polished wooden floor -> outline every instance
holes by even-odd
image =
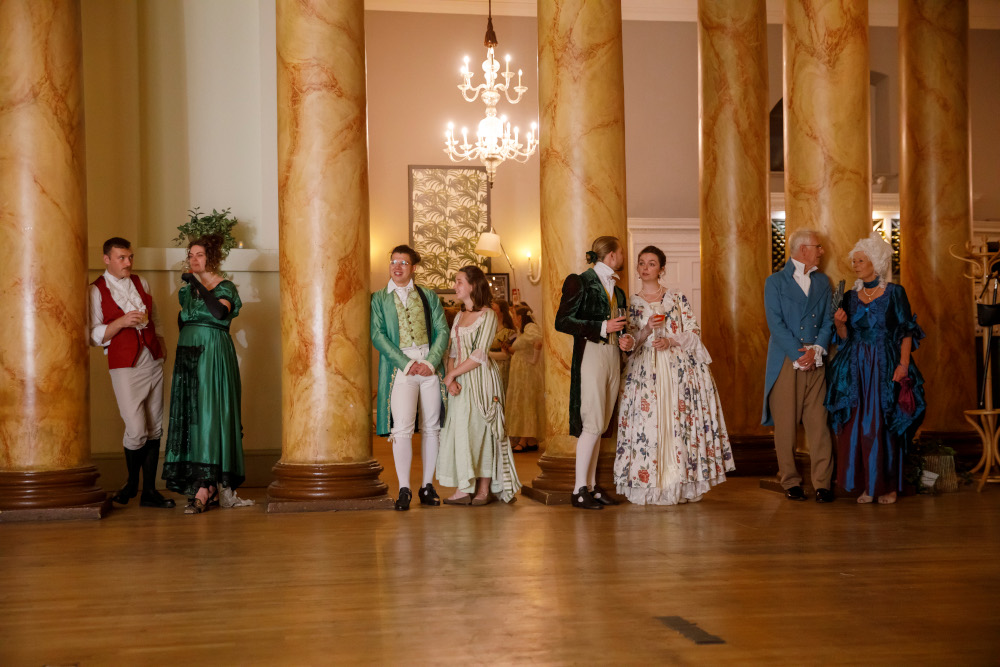
[[[543,506],[523,498],[513,506],[415,508],[407,513],[385,511],[266,515],[261,506],[213,511],[201,516],[129,506],[100,521],[0,525],[0,665],[88,665],[569,664],[719,664],[996,665],[1000,660],[1000,486],[933,497],[907,497],[895,506],[795,503],[758,488],[756,479],[732,478],[698,504],[664,508],[623,506],[598,512]],[[660,619],[686,620],[723,643],[698,643]],[[535,477],[537,455],[517,455],[522,480]],[[388,450],[379,442],[375,456],[391,466]],[[243,494],[261,499],[264,489],[248,489]]]

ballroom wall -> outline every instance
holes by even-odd
[[[137,249],[137,270],[148,278],[163,315],[170,354],[166,369],[169,377],[176,338],[176,293],[183,253],[170,242],[189,208],[231,208],[241,222],[236,232],[246,248],[234,251],[228,266],[246,304],[233,329],[244,385],[245,449],[263,454],[280,448],[280,346],[278,320],[275,49],[273,0],[88,0],[82,3],[90,264],[94,278],[103,270],[99,244],[110,235],[126,235]],[[483,105],[463,103],[456,87],[463,54],[475,63],[482,59],[485,17],[372,11],[366,13],[370,165],[372,289],[385,285],[385,252],[408,237],[407,168],[409,164],[449,164],[441,151],[446,121],[475,126]],[[694,23],[626,21],[623,27],[626,101],[627,197],[629,218],[698,218],[697,32]],[[1000,156],[992,148],[1000,144],[1000,30],[973,30],[970,37],[974,217],[978,220],[1000,219]],[[525,280],[526,250],[539,254],[538,157],[526,163],[500,166],[493,194],[493,220],[513,262],[524,298],[537,307],[541,291]],[[537,36],[534,18],[495,16],[500,55],[512,53],[512,66],[524,69],[528,94],[517,107],[508,107],[512,121],[524,127],[537,118]],[[102,354],[91,350],[91,438],[94,454],[114,454],[120,450],[121,425]],[[871,69],[886,75],[891,92],[897,84],[895,27],[871,28]],[[771,104],[781,98],[781,27],[770,25],[768,35]],[[898,172],[898,103],[888,94],[888,173]],[[509,271],[503,259],[497,259],[493,271]],[[773,178],[773,189],[781,190],[780,177]]]

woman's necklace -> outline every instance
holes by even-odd
[[[651,292],[641,291],[640,294],[646,301],[650,301],[650,299],[659,299],[662,295],[664,287],[660,284],[655,292]]]
[[[877,275],[875,279],[869,282],[863,282],[862,291],[870,302],[879,288],[880,279]],[[868,292],[869,288],[872,288],[872,292]]]

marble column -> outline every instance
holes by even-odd
[[[765,0],[699,0],[700,195],[702,314],[702,337],[713,358],[712,370],[725,411],[725,418],[738,462],[745,460],[740,449],[746,447],[748,456],[761,454],[769,469],[773,467],[772,441],[760,423],[768,333],[763,302],[763,282],[771,274],[770,251],[768,130],[769,120]]]
[[[574,480],[575,438],[569,434],[569,401],[572,337],[555,331],[553,325],[565,276],[588,269],[585,256],[596,236],[612,235],[627,243],[623,68],[621,8],[618,0],[539,0],[537,8],[539,43],[540,165],[540,203],[542,254],[542,297],[545,326],[545,395],[546,429],[540,476],[525,487],[524,494],[547,503],[568,503]],[[613,438],[602,442],[602,463],[599,475],[605,474],[615,449]],[[610,479],[605,479],[604,488],[613,488]],[[619,283],[628,292],[627,284]]]
[[[846,260],[846,254],[858,240],[871,233],[870,154],[868,13],[866,0],[785,0],[784,49],[784,98],[786,229],[789,235],[796,230],[806,228],[818,231],[827,254],[821,267],[834,282],[846,278],[850,284],[856,278]]]
[[[80,3],[61,0],[15,0],[0,3],[0,285],[0,317],[3,321],[0,356],[0,521],[42,518],[101,517],[106,509],[106,495],[96,484],[98,473],[90,461],[89,424],[89,356],[87,340],[87,232],[85,194]]]
[[[369,304],[369,226],[364,21],[364,0],[277,0],[279,210],[279,254],[281,285],[282,385],[282,457],[274,469],[275,478],[268,490],[268,512],[392,507],[386,485],[378,478],[382,468],[372,457],[372,403],[370,373]]]
[[[970,431],[961,411],[976,408],[973,288],[960,262],[949,255],[949,248],[962,249],[971,238],[970,139],[968,92],[968,51],[969,3],[965,0],[944,3],[931,0],[906,0],[899,4],[899,47],[901,94],[901,159],[900,190],[901,282],[927,336],[913,357],[925,377],[928,407],[922,430],[940,436]]]

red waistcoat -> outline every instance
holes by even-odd
[[[110,369],[133,367],[138,360],[143,347],[147,347],[155,360],[163,357],[163,352],[157,339],[154,325],[151,316],[147,325],[142,331],[131,327],[122,329],[110,340],[107,357]],[[93,282],[100,292],[103,321],[105,325],[124,315],[124,310],[114,301],[103,275]],[[143,290],[140,279],[136,275],[132,275],[131,280],[141,298],[148,314],[152,313],[152,297]]]

